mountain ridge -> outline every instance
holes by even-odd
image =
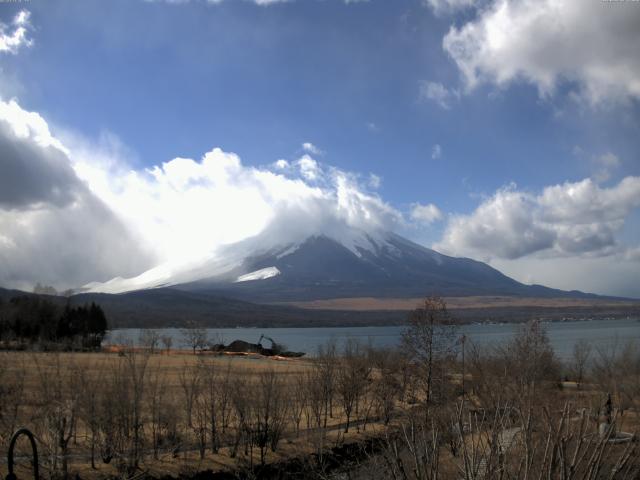
[[[487,264],[468,258],[448,256],[422,246],[395,234],[388,234],[383,244],[371,238],[372,249],[359,248],[357,254],[335,240],[323,235],[314,235],[294,247],[288,246],[251,256],[247,256],[237,268],[228,272],[226,277],[213,277],[175,285],[178,289],[200,292],[215,291],[231,297],[263,303],[301,301],[364,296],[405,298],[428,295],[451,296],[494,295],[511,295],[537,297],[574,297],[597,298],[597,295],[578,291],[565,291],[538,285],[527,285],[510,278]],[[229,276],[242,275],[267,269],[276,269],[279,273],[263,280],[244,282],[229,282]]]
[[[389,309],[385,306],[355,309],[344,305],[331,306],[321,302],[315,306],[303,308],[299,305],[269,305],[252,303],[209,293],[188,292],[166,287],[118,294],[86,293],[65,297],[38,294],[0,288],[0,299],[6,301],[13,297],[26,295],[47,298],[62,307],[68,302],[73,306],[95,302],[101,306],[107,316],[110,328],[182,328],[192,326],[215,328],[250,327],[258,328],[277,327],[342,327],[400,325],[406,324],[407,312],[420,305],[406,298],[401,304]],[[501,304],[492,304],[493,297],[485,297],[489,301],[485,303],[483,297],[472,299],[477,304],[466,305],[466,298],[445,298],[450,304],[449,310],[460,323],[481,322],[519,322],[535,319],[558,320],[570,318],[606,318],[631,316],[640,317],[640,301],[588,302],[565,305],[547,302],[543,305],[527,304],[526,299],[512,305],[508,301]]]

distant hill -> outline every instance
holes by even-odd
[[[95,302],[103,307],[113,327],[134,327],[146,326],[161,327],[183,327],[190,323],[211,327],[221,327],[252,326],[256,327],[317,326],[345,326],[369,324],[396,324],[403,323],[407,313],[400,311],[363,312],[320,310],[313,311],[295,307],[257,304],[208,293],[187,292],[173,288],[159,288],[119,294],[107,294],[91,293],[74,295],[70,300],[74,303],[82,303]]]
[[[323,304],[302,308],[284,305],[268,305],[251,303],[208,293],[187,292],[173,288],[159,288],[119,294],[90,293],[75,295],[69,298],[46,296],[53,301],[64,305],[68,300],[73,305],[95,302],[103,307],[111,328],[144,327],[154,328],[167,327],[179,328],[192,324],[209,327],[315,327],[326,326],[343,327],[373,325],[401,325],[406,323],[407,312],[418,305],[406,300],[395,306],[383,305],[380,310],[370,308],[355,311],[353,307],[327,304]],[[640,302],[596,301],[558,302],[548,301],[527,303],[526,299],[515,297],[513,306],[504,297],[497,304],[492,297],[476,297],[466,306],[464,298],[450,299],[452,315],[462,322],[481,322],[485,321],[520,322],[535,318],[553,319],[598,317],[599,318],[631,316],[640,317]],[[0,298],[6,301],[11,297],[34,294],[0,288]]]

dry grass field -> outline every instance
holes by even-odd
[[[628,300],[569,298],[539,298],[496,296],[469,296],[467,297],[447,297],[445,300],[449,309],[471,309],[519,307],[558,308],[583,307],[640,307],[640,302]],[[424,298],[386,298],[358,297],[356,298],[343,298],[296,302],[290,302],[286,304],[302,308],[324,310],[355,311],[409,311],[418,307],[424,302]]]
[[[304,397],[312,394],[304,384],[317,381],[317,369],[310,360],[263,357],[257,354],[237,355],[194,354],[183,351],[159,351],[153,354],[132,350],[125,353],[74,353],[0,352],[1,379],[15,385],[5,398],[1,438],[4,452],[11,431],[19,425],[28,427],[36,434],[40,451],[41,473],[53,477],[63,455],[68,458],[67,470],[83,477],[117,477],[123,475],[125,457],[131,453],[128,445],[136,427],[119,434],[126,438],[114,439],[108,425],[95,425],[96,434],[92,435],[91,414],[99,422],[125,423],[131,420],[131,412],[139,407],[140,436],[140,470],[156,478],[165,475],[179,476],[206,470],[231,470],[308,455],[315,451],[348,442],[358,442],[381,427],[374,417],[372,400],[358,400],[368,408],[368,418],[350,419],[354,426],[345,434],[346,417],[335,398],[326,413],[319,397],[314,411]],[[271,448],[270,437],[262,460],[257,448],[245,439],[250,421],[254,430],[268,415],[277,418],[276,424],[265,427],[278,430],[278,448]],[[211,407],[224,410],[213,414],[227,417],[218,419],[216,452],[212,452],[211,437],[212,420]],[[111,441],[124,443],[107,465],[102,458]],[[21,476],[27,475],[28,463],[24,458],[18,465]],[[59,436],[69,436],[68,444],[63,452],[59,442]],[[21,440],[19,450],[23,454],[28,450],[26,440]],[[91,443],[95,450],[95,468],[91,467]],[[131,393],[140,387],[139,406]],[[9,423],[7,412],[13,409],[16,418]],[[1,462],[0,473],[6,475],[6,464]],[[239,419],[243,414],[253,418]],[[264,385],[273,378],[273,385]],[[118,454],[124,458],[118,463]]]
[[[246,355],[225,355],[165,350],[126,349],[96,353],[0,352],[0,447],[5,450],[11,433],[19,426],[29,427],[37,437],[42,478],[62,478],[77,475],[81,478],[190,478],[203,471],[230,472],[243,478],[279,478],[260,473],[270,465],[279,464],[281,469],[306,467],[291,478],[326,479],[333,473],[347,470],[353,479],[489,479],[503,472],[508,478],[523,479],[543,471],[546,479],[601,478],[587,473],[596,471],[613,480],[633,479],[640,475],[640,451],[638,441],[612,442],[625,431],[632,435],[640,430],[640,348],[632,343],[617,350],[593,350],[584,344],[562,365],[554,355],[543,328],[536,322],[524,326],[505,344],[485,349],[468,346],[463,365],[455,336],[446,336],[419,312],[412,320],[403,351],[377,350],[349,341],[340,353],[329,344],[313,359],[285,359]],[[30,476],[24,440],[19,443],[19,479]],[[335,451],[358,443],[362,449],[336,462]],[[6,464],[0,462],[0,473],[6,476]],[[573,477],[560,473],[571,466]]]

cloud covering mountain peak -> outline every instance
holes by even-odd
[[[46,122],[39,114],[22,109],[15,100],[0,103],[0,147],[3,151],[0,205],[0,260],[3,266],[0,283],[6,286],[24,287],[39,281],[62,287],[73,287],[97,280],[102,281],[118,276],[135,276],[150,268],[175,269],[213,256],[222,247],[263,233],[262,239],[273,246],[294,243],[314,234],[326,234],[344,241],[351,229],[368,232],[391,229],[402,222],[402,215],[365,186],[357,175],[322,165],[306,154],[297,162],[287,162],[286,168],[245,166],[236,154],[215,148],[196,159],[178,157],[149,168],[133,170],[125,160],[68,136],[64,142],[52,135]],[[38,236],[57,239],[58,248],[53,256],[47,250],[49,245]],[[314,176],[308,175],[311,161],[314,167]]]

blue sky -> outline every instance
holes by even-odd
[[[549,15],[547,1],[398,0],[342,1],[299,0],[258,5],[248,0],[164,2],[160,1],[37,1],[0,5],[5,36],[22,27],[15,20],[20,11],[29,11],[25,43],[0,57],[0,97],[6,102],[14,98],[22,111],[35,112],[45,121],[53,137],[85,156],[116,156],[119,165],[142,172],[178,157],[198,160],[215,147],[238,155],[244,168],[264,169],[280,158],[294,164],[306,153],[326,169],[335,168],[357,178],[358,188],[401,215],[393,229],[427,246],[484,260],[523,281],[616,294],[639,295],[640,240],[640,158],[640,63],[633,47],[640,46],[640,34],[632,26],[640,17],[640,4],[603,7],[600,1],[585,2],[583,10],[563,6],[556,15],[566,15],[566,26],[561,32],[537,26],[535,19]],[[572,210],[558,214],[563,194],[582,185]],[[78,169],[79,160],[68,154],[77,174],[109,208],[109,202]],[[531,249],[498,244],[503,228],[514,234],[513,244],[531,243]],[[32,278],[14,264],[10,283],[21,284]],[[583,40],[589,37],[610,47],[600,52]],[[536,210],[535,218],[522,219],[519,210]],[[11,222],[5,218],[4,235],[11,240]],[[416,207],[431,205],[430,215],[420,215]],[[528,234],[524,240],[511,231],[522,227]],[[584,280],[607,270],[607,279]],[[576,225],[571,219],[588,213],[590,217]],[[604,18],[584,28],[582,19]],[[495,34],[506,30],[507,46]],[[500,226],[503,215],[514,220]],[[557,275],[558,264],[568,273]],[[382,181],[370,182],[372,173]]]

